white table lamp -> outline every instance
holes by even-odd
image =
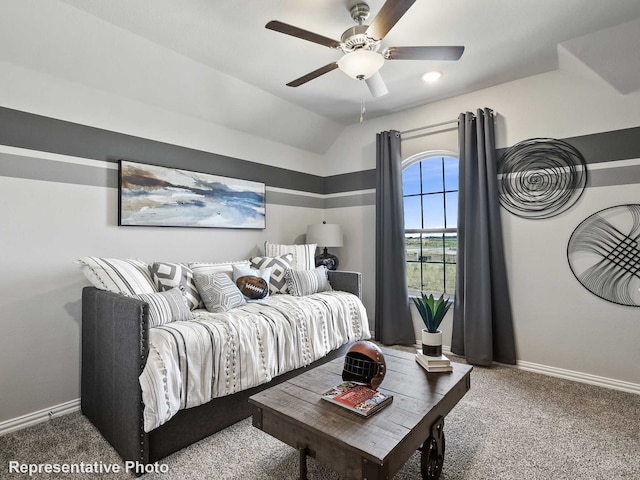
[[[328,253],[327,247],[343,247],[343,237],[341,229],[338,224],[328,224],[324,222],[320,224],[307,225],[307,243],[316,243],[319,247],[324,249],[322,253],[315,258],[316,262],[316,266],[324,265],[330,270],[334,270],[338,267],[339,261],[336,256]]]

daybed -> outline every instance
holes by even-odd
[[[149,304],[137,298],[92,287],[84,287],[82,295],[82,349],[81,404],[82,411],[110,443],[125,461],[135,461],[145,464],[152,463],[251,415],[247,398],[261,390],[299,374],[303,370],[345,354],[351,342],[369,337],[366,318],[360,319],[361,331],[351,333],[349,339],[322,358],[312,359],[301,368],[279,373],[267,382],[213,399],[199,406],[180,409],[175,415],[158,427],[145,432],[145,413],[140,378],[150,355],[150,330],[157,328],[149,326]],[[329,280],[334,291],[349,292],[358,297],[357,303],[361,304],[361,279],[359,273],[351,272],[329,271]],[[286,337],[277,341],[289,341]],[[266,350],[262,355],[270,355]],[[250,308],[257,308],[253,303]]]

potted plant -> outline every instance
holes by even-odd
[[[421,296],[412,298],[413,301],[424,323],[426,328],[422,330],[422,348],[423,354],[430,356],[438,356],[442,355],[442,333],[439,329],[440,325],[451,305],[451,299],[445,299],[444,293],[436,301],[431,293],[428,297],[424,292],[421,292]]]

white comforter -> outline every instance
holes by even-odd
[[[140,378],[144,407],[144,429],[148,432],[169,420],[178,410],[198,406],[214,398],[230,394],[267,382],[277,375],[309,364],[344,344],[370,337],[366,311],[358,297],[344,292],[330,291],[303,297],[287,295],[274,295],[264,300],[251,303],[224,313],[210,313],[205,310],[195,310],[193,320],[169,323],[149,330],[149,357]]]

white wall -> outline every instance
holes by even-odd
[[[524,220],[502,210],[504,236],[519,360],[633,383],[640,384],[640,349],[636,346],[640,333],[640,317],[638,308],[620,306],[602,300],[591,294],[575,280],[569,268],[566,256],[567,243],[573,230],[583,219],[601,209],[618,204],[639,202],[640,184],[588,188],[578,204],[560,216],[545,220]],[[375,134],[386,129],[405,130],[455,119],[461,112],[489,106],[497,112],[496,142],[499,149],[526,139],[537,137],[563,138],[640,126],[640,92],[623,96],[599,79],[591,75],[580,76],[568,71],[558,70],[380,118],[367,120],[364,125],[348,126],[327,154],[327,174],[337,174],[352,170],[375,169]],[[431,130],[436,133],[402,141],[402,152],[404,159],[420,151],[436,149],[458,150],[456,131],[441,127]],[[353,269],[370,272],[364,279],[365,298],[375,298],[374,220],[365,223],[358,238],[369,239],[368,246],[349,261]],[[372,206],[338,210],[335,215],[343,225],[360,224],[363,218],[374,218]],[[448,314],[443,325],[445,343],[450,344],[452,315]],[[640,158],[632,164],[640,168]]]

